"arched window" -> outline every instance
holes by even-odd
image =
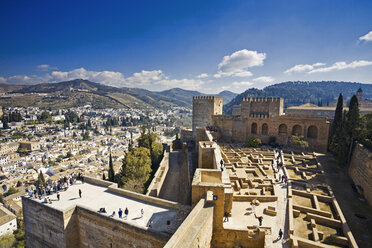
[[[262,133],[261,131],[262,135],[268,135],[268,126],[265,122],[263,125],[262,123]]]
[[[287,135],[287,125],[286,124],[282,124],[279,126],[279,130],[278,134],[281,135]]]
[[[252,123],[251,128],[251,134],[257,134],[257,123]]]
[[[307,131],[307,136],[308,138],[312,138],[316,139],[318,135],[318,131],[316,126],[310,126]]]
[[[303,135],[302,134],[302,127],[299,125],[295,125],[294,127],[293,125],[292,134],[292,135],[299,136]]]

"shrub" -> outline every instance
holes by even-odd
[[[246,147],[250,147],[253,148],[259,147],[262,143],[260,139],[255,137],[249,137],[247,143],[246,142]]]

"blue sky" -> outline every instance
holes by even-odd
[[[122,1],[8,1],[0,0],[0,83],[31,84],[45,82],[56,82],[78,78],[82,78],[101,83],[121,87],[139,87],[157,91],[177,87],[211,93],[227,90],[241,92],[251,87],[262,88],[268,85],[289,80],[333,80],[372,83],[372,1],[332,1],[326,0],[262,1]]]

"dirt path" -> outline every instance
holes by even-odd
[[[172,151],[171,153],[170,151],[169,162],[169,169],[163,185],[159,195],[159,198],[177,202],[179,201],[178,193],[179,191],[179,172],[180,170],[178,162],[178,158],[179,152],[177,151]]]

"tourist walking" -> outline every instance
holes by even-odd
[[[82,196],[82,192],[80,188],[79,190],[79,196],[81,199]]]
[[[58,191],[57,196],[57,200],[60,201],[60,195]]]
[[[119,208],[118,215],[119,213],[119,218],[122,218],[122,214],[123,212],[121,208]]]
[[[283,233],[282,229],[280,229],[279,232],[279,239],[282,239]]]
[[[152,219],[150,219],[148,223],[148,226],[151,230],[152,226]]]
[[[143,207],[141,210],[141,219],[143,217],[144,213]]]

